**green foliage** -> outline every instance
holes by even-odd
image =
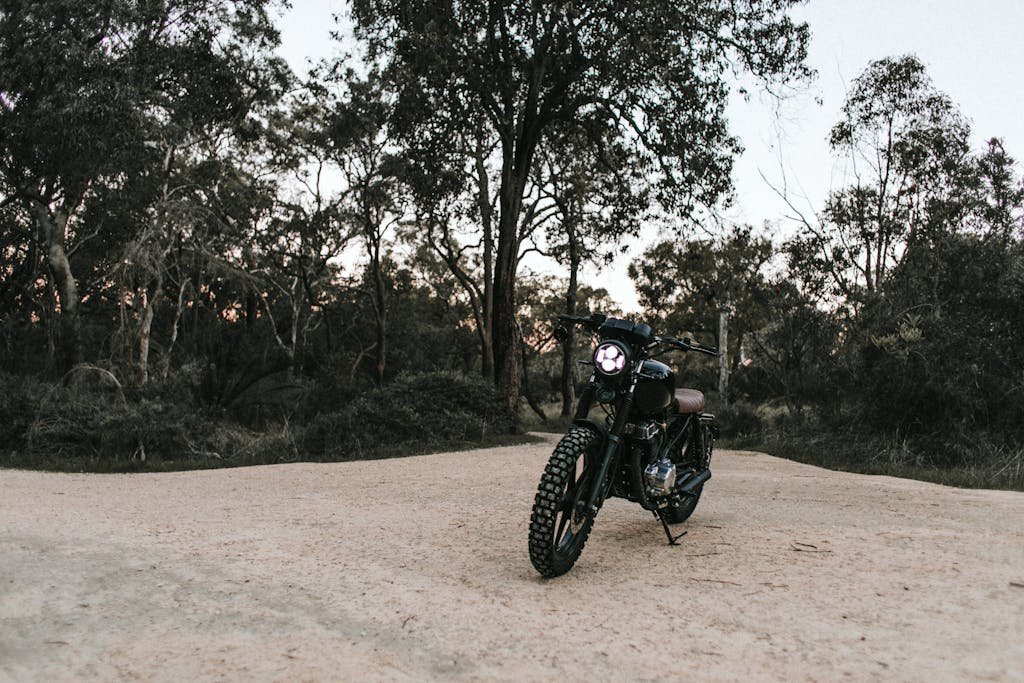
[[[949,235],[910,256],[885,289],[888,296],[865,310],[860,323],[868,339],[860,343],[855,366],[860,400],[865,410],[865,417],[882,428],[908,437],[929,438],[942,434],[946,440],[972,441],[979,432],[1024,441],[1024,397],[1021,370],[1024,365],[1024,286],[1020,276],[1024,255],[1019,245],[1006,249],[1000,241],[983,239],[970,235]]]
[[[409,374],[384,389],[365,393],[338,411],[320,414],[312,420],[301,441],[301,447],[315,459],[358,458],[378,458],[458,444],[481,443],[496,436],[511,434],[514,422],[491,383],[451,373],[436,373]]]
[[[0,453],[0,465],[80,471],[132,471],[234,466],[307,460],[332,461],[395,456],[499,441],[513,433],[513,422],[493,386],[479,379],[448,373],[409,374],[385,390],[366,393],[335,411],[320,413],[306,424],[275,421],[259,431],[242,426],[223,411],[197,405],[187,398],[188,391],[174,383],[123,392],[117,387],[55,385],[28,378],[0,374],[0,422],[4,448]]]
[[[722,406],[713,410],[720,430],[720,436],[728,442],[745,439],[756,438],[762,434],[765,424],[754,406],[745,402],[734,402],[726,406]]]
[[[969,443],[950,442],[939,439],[927,444],[888,432],[853,427],[847,415],[845,419],[797,421],[783,413],[773,424],[766,423],[761,431],[724,439],[722,447],[752,449],[822,467],[853,472],[919,479],[951,486],[978,488],[1024,490],[1024,448],[1020,444],[1010,445],[991,440],[981,432]]]
[[[27,435],[35,417],[35,406],[39,396],[46,386],[43,382],[33,377],[0,373],[0,443],[6,448],[13,450],[24,448]]]
[[[768,238],[756,235],[750,226],[734,226],[729,232],[716,239],[699,238],[686,241],[668,240],[655,244],[629,266],[629,274],[637,283],[637,289],[648,316],[659,331],[665,334],[682,334],[688,332],[710,332],[716,329],[719,311],[725,307],[732,312],[731,324],[740,332],[735,339],[737,346],[744,332],[763,326],[766,312],[762,304],[768,284],[765,275],[765,267],[773,255],[773,246]]]

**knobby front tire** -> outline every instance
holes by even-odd
[[[532,564],[541,575],[547,578],[556,577],[570,570],[580,555],[593,525],[593,518],[583,513],[581,501],[585,501],[591,489],[597,470],[596,448],[599,444],[599,436],[589,429],[574,426],[561,440],[551,456],[540,481],[531,516],[529,538],[529,553]]]

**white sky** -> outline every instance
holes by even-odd
[[[820,207],[829,189],[843,185],[825,140],[837,116],[848,85],[872,59],[914,52],[924,63],[936,86],[952,98],[973,125],[975,146],[980,147],[988,137],[1003,137],[1009,154],[1024,160],[1024,33],[1024,3],[1019,0],[812,0],[793,14],[809,23],[812,34],[809,62],[819,76],[808,89],[778,104],[769,97],[755,93],[748,102],[735,98],[729,112],[732,129],[747,150],[736,162],[734,177],[736,196],[728,217],[741,222],[782,224],[782,232],[793,229],[785,224],[786,207],[761,177],[761,173],[778,185],[784,172],[791,192],[804,195],[807,210]],[[297,72],[305,73],[307,60],[337,55],[341,48],[329,38],[335,26],[331,16],[346,9],[344,0],[294,0],[294,7],[281,18],[282,54]],[[627,310],[637,308],[636,293],[625,274],[629,257],[624,257],[602,273],[584,273],[589,284],[606,287]],[[648,234],[630,250],[635,256],[655,235]]]

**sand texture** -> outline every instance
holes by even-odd
[[[304,464],[146,475],[79,475],[0,470],[0,680],[200,680],[816,680],[1024,680],[1024,493],[953,489],[914,481],[831,472],[754,453],[716,452],[713,476],[679,546],[668,547],[659,523],[637,506],[614,498],[605,505],[581,559],[571,573],[555,580],[540,580],[527,558],[527,526],[536,485],[554,441],[541,444],[370,462]]]

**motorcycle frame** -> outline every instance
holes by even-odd
[[[634,392],[639,378],[637,370],[633,369],[629,385],[617,398],[613,406],[614,419],[610,428],[603,428],[588,417],[597,392],[597,378],[593,375],[580,397],[572,424],[592,430],[601,437],[601,451],[598,462],[597,475],[585,501],[584,512],[593,519],[611,491],[613,480],[609,475],[620,470],[624,445],[629,445],[634,440],[625,435],[625,427],[630,422]],[[649,499],[643,481],[642,469],[636,449],[630,448],[626,450],[631,461],[626,463],[632,497],[645,509],[656,513],[660,506]],[[706,448],[703,430],[699,428],[705,420],[710,421],[713,417],[700,414],[691,414],[675,418],[685,421],[675,438],[660,448],[660,455],[670,452],[678,440],[695,438],[695,445],[702,454]]]

